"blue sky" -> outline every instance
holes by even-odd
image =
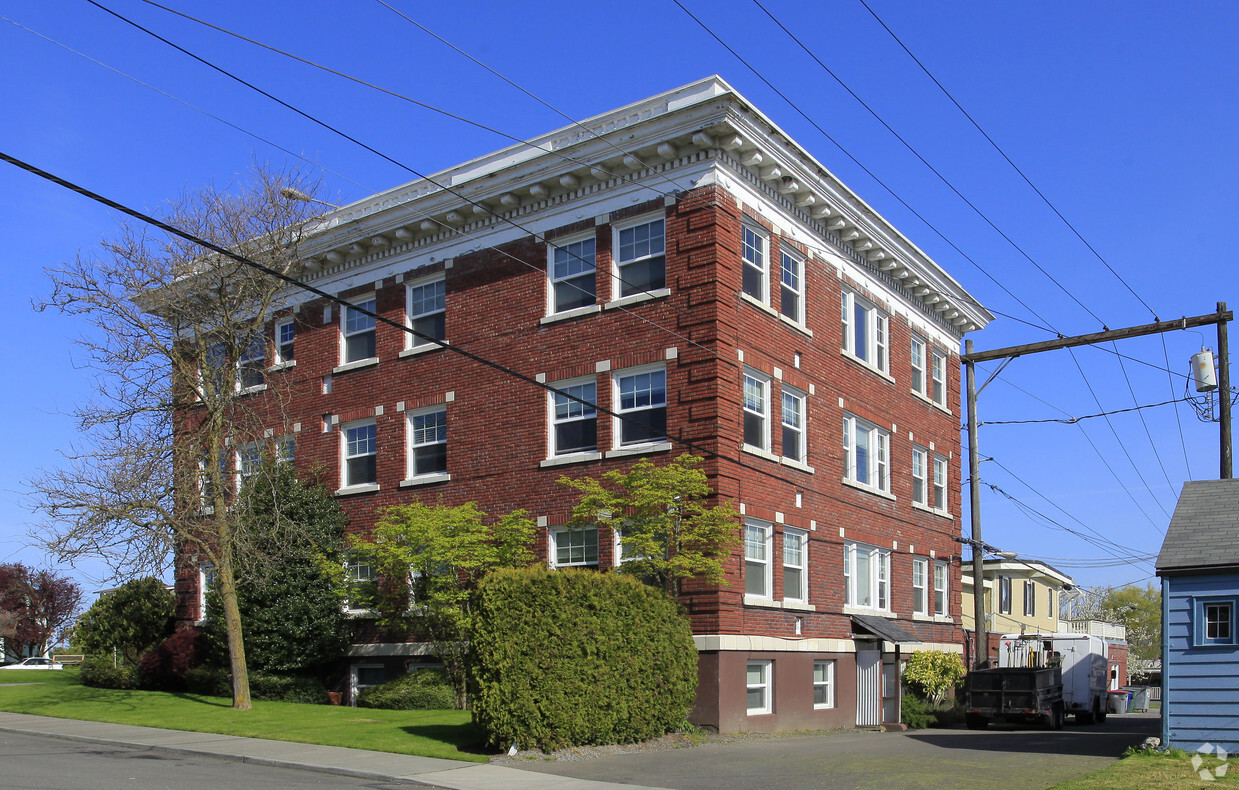
[[[1236,235],[1239,5],[1221,2],[939,2],[867,0],[871,7],[1119,275],[1112,274],[966,120],[859,0],[812,3],[679,0],[753,67],[745,66],[672,0],[601,4],[550,2],[428,4],[388,0],[393,7],[573,118],[585,118],[717,72],[935,259],[1000,318],[972,337],[979,350],[1089,332],[1213,312],[1218,301],[1239,304],[1234,285]],[[290,151],[325,169],[328,197],[346,203],[505,146],[510,140],[305,66],[136,0],[99,0],[104,5],[404,164],[402,168],[281,107],[84,0],[8,0],[0,18],[0,150],[131,206],[149,211],[189,187],[226,184],[255,161],[286,162]],[[1182,402],[1070,424],[988,425],[981,432],[985,542],[1056,565],[1086,586],[1149,580],[1160,542],[1183,480],[1218,476],[1218,430]],[[77,439],[70,409],[90,394],[92,379],[72,342],[85,328],[64,316],[30,308],[50,291],[44,269],[95,245],[118,225],[112,212],[7,165],[0,165],[6,286],[0,293],[0,347],[15,364],[0,399],[8,418],[10,451],[0,456],[0,559],[49,564],[25,535],[34,527],[21,481]],[[376,2],[168,2],[180,11],[522,139],[563,126],[567,121]],[[982,421],[1043,420],[1110,412],[1183,398],[1190,354],[1217,341],[1211,329],[1122,342],[1123,367],[1113,352],[1087,348],[1022,358],[1009,365],[979,398]],[[773,15],[1011,239],[1009,243],[935,175],[775,24]],[[104,572],[88,563],[69,572],[96,588]],[[1096,537],[1104,546],[1083,541],[1069,530]]]

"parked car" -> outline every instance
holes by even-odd
[[[47,658],[32,657],[18,663],[0,667],[0,670],[16,670],[23,669],[46,670],[62,670],[64,665]]]

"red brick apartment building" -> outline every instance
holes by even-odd
[[[573,498],[555,479],[622,468],[639,458],[668,459],[694,445],[711,453],[703,465],[718,496],[738,504],[745,543],[728,562],[726,586],[688,586],[683,596],[699,649],[700,685],[693,721],[726,732],[875,725],[898,720],[899,657],[918,649],[960,650],[960,458],[958,352],[961,337],[993,318],[959,284],[721,79],[713,76],[329,212],[304,248],[311,285],[652,428],[645,430],[326,301],[295,295],[271,326],[264,364],[292,384],[268,433],[294,439],[296,465],[339,474],[337,495],[355,530],[365,531],[384,507],[417,499],[452,504],[473,500],[490,513],[525,507],[545,530],[538,549],[551,566],[613,566],[617,552],[613,534],[561,533]],[[358,640],[347,659],[353,691],[427,658],[425,645]],[[184,618],[195,619],[204,569],[185,556],[179,583]]]

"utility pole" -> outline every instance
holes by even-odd
[[[1220,428],[1220,479],[1230,479],[1233,475],[1232,461],[1231,404],[1229,374],[1229,361],[1227,321],[1231,315],[1226,312],[1226,302],[1217,302],[1217,309],[1219,410]]]
[[[986,607],[984,597],[984,553],[981,532],[980,497],[980,458],[976,399],[975,362],[966,361],[966,379],[968,414],[970,501],[971,531],[971,544],[973,555],[974,623],[973,669],[980,668],[988,653],[988,631],[986,621]],[[968,338],[965,347],[967,357],[973,354],[973,341]]]

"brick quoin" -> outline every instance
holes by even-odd
[[[863,261],[823,229],[814,237],[790,229],[789,216],[809,228],[809,216],[752,177],[732,175],[673,193],[574,218],[569,210],[532,205],[521,217],[537,232],[522,234],[507,227],[495,244],[430,260],[415,250],[395,254],[375,278],[354,277],[337,293],[347,300],[374,294],[377,313],[403,325],[407,283],[439,272],[444,276],[446,340],[451,345],[545,383],[579,378],[596,382],[599,406],[611,409],[614,373],[633,367],[663,363],[667,381],[667,434],[673,448],[644,455],[661,464],[686,450],[701,455],[716,501],[733,501],[751,518],[772,524],[770,602],[745,602],[744,547],[728,558],[723,586],[687,581],[682,599],[699,640],[701,687],[693,719],[724,731],[850,726],[858,722],[857,649],[872,643],[844,604],[844,545],[852,541],[890,551],[889,612],[870,612],[913,634],[923,646],[960,651],[960,467],[958,331],[901,285],[870,272],[863,281],[849,273]],[[415,501],[452,506],[472,501],[491,515],[522,508],[551,526],[566,522],[574,500],[558,479],[627,469],[634,456],[548,466],[548,392],[445,348],[404,355],[406,334],[381,322],[376,328],[376,364],[341,371],[341,307],[313,298],[285,311],[296,321],[296,363],[250,402],[274,436],[294,435],[298,471],[322,470],[328,488],[341,486],[342,423],[369,418],[376,422],[378,490],[339,496],[353,532],[366,533],[386,508]],[[664,220],[667,294],[611,306],[615,225],[657,217]],[[548,242],[592,231],[596,245],[596,312],[548,322]],[[845,484],[842,424],[849,413],[890,432],[890,497]],[[408,476],[407,411],[442,404],[446,408],[448,481],[401,486]],[[884,375],[845,353],[839,305],[843,289],[851,289],[888,316],[889,369]],[[770,454],[743,450],[742,375],[747,367],[770,379]],[[947,401],[942,407],[910,392],[912,333],[947,353]],[[912,445],[949,459],[946,513],[912,506]],[[756,222],[769,236],[767,310],[742,296],[742,225]],[[912,617],[912,559],[947,562],[949,605],[944,617]],[[807,394],[805,466],[782,463],[780,392],[785,385]],[[807,534],[808,606],[783,606],[782,535],[787,527]],[[779,260],[785,248],[804,259],[805,325],[797,326],[778,315]],[[773,713],[757,716],[744,710],[747,662],[773,661]],[[183,556],[176,581],[181,619],[196,618],[197,568]],[[834,661],[834,707],[813,706],[813,661]],[[677,146],[682,167],[723,170],[726,147],[700,153]],[[614,446],[612,419],[598,414],[598,447],[603,454]],[[359,642],[386,643],[403,639],[359,623]],[[613,540],[604,530],[598,540],[601,567],[613,565]],[[396,670],[414,650],[374,659]],[[545,530],[534,549],[547,561],[549,545]],[[537,222],[538,210],[562,222]]]

